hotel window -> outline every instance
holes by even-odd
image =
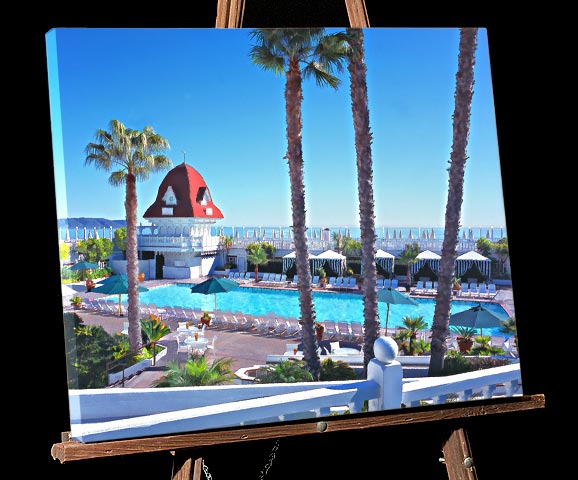
[[[162,199],[166,205],[177,205],[176,196],[171,186],[169,186],[164,194]]]
[[[200,205],[207,205],[211,200],[210,194],[207,187],[200,187],[197,193],[196,200]]]

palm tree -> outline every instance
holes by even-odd
[[[515,315],[511,316],[506,319],[501,321],[501,326],[499,332],[509,336],[513,336],[514,340],[514,344],[517,349],[517,328],[516,324]]]
[[[341,70],[346,57],[345,40],[343,33],[325,35],[325,28],[281,29],[253,29],[250,34],[257,43],[251,48],[250,55],[252,61],[266,71],[270,71],[278,75],[285,75],[285,98],[287,149],[286,156],[289,168],[292,214],[292,225],[296,257],[295,261],[298,284],[300,311],[302,326],[304,360],[307,368],[317,381],[320,373],[320,364],[314,330],[315,313],[313,304],[306,232],[306,215],[303,171],[301,106],[302,102],[302,81],[307,78],[313,78],[318,86],[329,86],[336,89],[341,82],[332,72]]]
[[[460,32],[458,66],[458,71],[456,75],[455,105],[453,116],[453,139],[452,150],[450,158],[448,196],[446,204],[444,237],[442,246],[438,284],[432,329],[431,352],[431,358],[428,376],[441,376],[446,348],[446,339],[448,335],[452,293],[452,280],[455,270],[463,194],[464,174],[467,157],[467,147],[470,125],[471,106],[473,93],[475,54],[477,43],[477,28],[461,28]]]
[[[256,244],[256,247],[251,249],[248,248],[247,257],[248,262],[254,265],[255,278],[255,282],[259,282],[259,265],[268,263],[268,259],[267,252],[260,246]]]
[[[373,186],[372,155],[371,145],[372,141],[372,134],[370,130],[366,75],[366,66],[364,62],[364,38],[363,31],[358,28],[347,28],[350,47],[348,68],[350,76],[350,90],[352,106],[352,112],[355,135],[360,227],[361,239],[361,268],[363,273],[364,333],[364,372],[366,372],[368,363],[374,356],[373,345],[379,334],[379,325],[377,291],[375,287],[377,278],[377,270],[375,256],[375,224]]]
[[[232,249],[233,243],[233,236],[231,235],[225,236],[227,235],[223,235],[220,239],[222,245],[225,250],[225,255],[224,264],[228,264],[228,258],[231,247]]]
[[[131,349],[138,349],[142,343],[139,315],[138,279],[137,218],[137,201],[136,182],[148,179],[150,173],[168,169],[173,163],[162,153],[170,147],[168,141],[156,133],[151,126],[147,126],[141,131],[129,129],[122,122],[112,119],[109,125],[109,131],[98,129],[95,136],[96,142],[88,144],[85,149],[86,156],[85,165],[92,165],[96,168],[110,173],[109,183],[114,186],[125,185],[126,242],[127,275],[128,283],[128,303],[129,341]]]
[[[410,356],[414,355],[417,345],[417,335],[420,330],[427,330],[428,324],[423,320],[423,316],[406,316],[401,319],[405,327],[400,327],[400,332],[396,335],[403,340],[408,340],[408,346],[406,354]]]
[[[226,358],[216,358],[209,367],[204,356],[190,356],[183,365],[176,361],[167,362],[166,369],[166,374],[155,382],[154,386],[159,388],[170,387],[209,386],[225,384],[230,384],[234,382],[235,375],[231,368],[233,360]]]
[[[140,321],[141,325],[141,330],[148,340],[150,344],[150,349],[153,355],[153,366],[156,362],[156,345],[158,341],[171,332],[171,329],[157,316],[152,314]]]
[[[407,280],[407,286],[411,287],[412,282],[411,265],[417,262],[416,258],[419,253],[419,249],[418,244],[414,242],[413,244],[406,244],[404,250],[398,255],[399,263],[408,265],[407,266],[406,276]]]

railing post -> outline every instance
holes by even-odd
[[[367,372],[367,380],[376,382],[379,386],[380,394],[378,398],[369,400],[369,411],[376,411],[390,409],[396,409],[401,407],[402,393],[402,381],[403,375],[401,363],[395,360],[398,352],[398,347],[396,342],[390,337],[379,337],[374,344],[374,350],[375,358],[371,359],[368,365]]]

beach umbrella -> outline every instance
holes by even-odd
[[[82,272],[81,275],[82,279],[84,279],[84,272],[87,270],[95,269],[99,268],[98,264],[89,262],[82,260],[69,267],[69,270]]]
[[[484,307],[480,303],[478,305],[454,314],[450,316],[449,322],[449,326],[459,326],[480,329],[480,335],[483,335],[483,328],[494,328],[501,327],[503,319],[493,312]]]
[[[395,289],[389,288],[380,289],[378,292],[378,302],[385,302],[387,305],[385,327],[385,332],[387,336],[388,320],[389,312],[391,304],[405,304],[417,306],[419,303],[407,295]]]
[[[217,307],[216,293],[225,293],[235,289],[239,287],[238,283],[234,281],[222,278],[213,277],[191,287],[191,293],[198,293],[206,295],[213,294],[214,296],[215,307],[214,308],[216,311]]]
[[[113,275],[99,282],[97,287],[92,290],[92,292],[110,295],[113,294],[118,294],[118,315],[122,317],[121,294],[128,294],[128,276],[125,274],[119,274],[117,275]],[[148,288],[138,285],[138,292],[144,292],[148,291]]]

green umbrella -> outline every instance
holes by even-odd
[[[199,293],[207,295],[210,294],[214,294],[215,300],[215,311],[217,307],[216,298],[216,293],[225,293],[230,291],[239,287],[238,283],[231,280],[226,279],[222,278],[217,278],[213,277],[191,287],[191,293]]]
[[[96,293],[109,294],[118,294],[119,301],[118,306],[118,313],[120,317],[122,315],[121,300],[121,294],[128,294],[128,277],[124,274],[120,274],[111,276],[99,282],[98,286],[91,291]],[[138,292],[144,292],[148,291],[148,288],[138,285]]]
[[[82,273],[82,279],[84,279],[84,272],[87,270],[95,269],[99,268],[99,265],[94,263],[89,262],[82,260],[69,267],[69,270],[76,271],[81,271]]]
[[[387,303],[386,319],[385,324],[385,333],[387,336],[388,320],[389,312],[390,308],[390,304],[400,304],[419,305],[415,300],[403,293],[395,289],[389,288],[380,289],[378,292],[378,301]]]
[[[449,322],[449,326],[460,326],[480,329],[480,335],[483,335],[483,328],[494,328],[501,327],[503,318],[499,317],[498,315],[484,307],[480,303],[478,305],[454,314],[450,316]]]

